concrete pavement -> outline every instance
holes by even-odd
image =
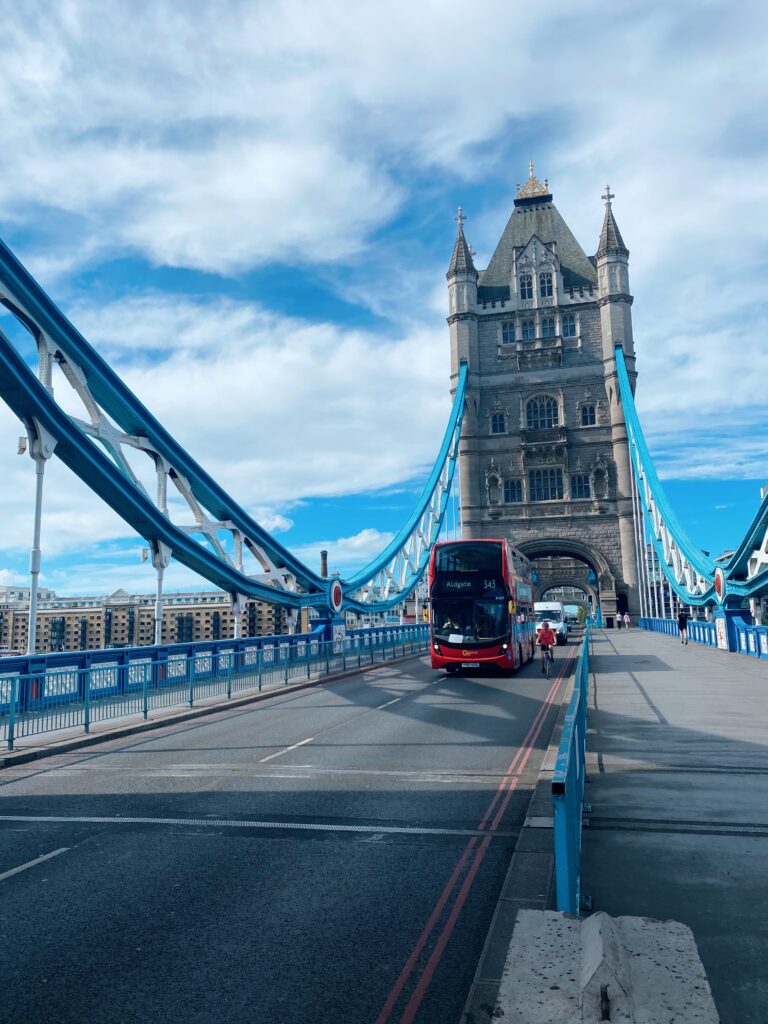
[[[768,873],[764,870],[768,854],[768,663],[691,644],[683,648],[676,639],[636,630],[594,632],[587,766],[591,776],[585,799],[593,807],[583,834],[583,891],[592,897],[593,911],[678,920],[692,928],[723,1024],[764,1024],[768,1019]]]

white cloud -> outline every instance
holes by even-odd
[[[351,536],[317,542],[297,548],[295,553],[308,565],[314,568],[319,567],[321,550],[327,550],[329,571],[333,573],[337,571],[343,575],[354,570],[360,569],[382,551],[395,536],[389,532],[382,532],[375,528],[366,528]]]
[[[21,576],[15,571],[4,568],[0,568],[0,586],[4,586],[25,585]]]
[[[299,499],[324,495],[340,495],[388,487],[424,474],[435,458],[450,408],[445,330],[419,330],[393,341],[368,332],[278,317],[253,304],[225,300],[200,301],[151,293],[91,309],[81,303],[72,315],[76,323],[97,345],[159,421],[218,482],[269,531],[284,532],[291,528],[290,507]],[[48,555],[131,534],[126,525],[54,458],[46,468],[44,543]],[[20,425],[5,406],[0,406],[0,474],[4,480],[4,524],[0,549],[22,549],[30,543],[35,471],[30,460],[13,454]],[[82,415],[82,409],[58,371],[54,384],[57,400],[71,413]],[[137,452],[130,461],[151,494],[153,487],[151,460]],[[176,521],[190,523],[193,516],[177,501]],[[351,556],[354,546],[349,538],[344,549]]]
[[[558,206],[588,253],[597,246],[603,180],[618,193],[614,208],[629,249],[639,371],[638,402],[648,436],[666,475],[768,475],[759,440],[722,437],[717,428],[724,419],[761,431],[761,384],[768,370],[767,314],[756,280],[767,256],[768,192],[765,138],[756,128],[768,103],[767,6],[628,1],[609,12],[596,0],[522,7],[486,0],[473,5],[395,0],[386,7],[284,0],[265,6],[226,2],[119,4],[20,5],[1,0],[3,77],[0,81],[0,218],[38,239],[27,243],[33,269],[46,283],[114,255],[132,251],[155,263],[233,273],[268,262],[364,267],[346,296],[401,322],[386,335],[283,317],[249,302],[142,292],[120,300],[77,299],[69,313],[170,431],[227,490],[273,530],[289,528],[288,503],[299,498],[380,488],[419,474],[432,461],[448,413],[444,267],[414,267],[403,252],[374,283],[364,272],[379,248],[370,237],[409,206],[409,188],[467,189],[501,176],[509,181],[509,198],[471,211],[470,236],[486,261],[501,232],[529,154],[552,183]],[[126,534],[121,522],[54,463],[46,479],[46,548],[54,552]],[[29,545],[32,463],[12,455],[20,428],[0,406],[0,478],[3,482],[4,551]]]

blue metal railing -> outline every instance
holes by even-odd
[[[584,799],[588,691],[589,681],[589,648],[590,632],[588,626],[583,640],[576,667],[573,693],[566,714],[552,784],[554,820],[554,833],[556,910],[578,914],[581,900],[581,840]]]
[[[768,658],[768,626],[748,623],[743,618],[735,617],[734,624],[736,639],[736,652],[755,658]],[[689,620],[687,630],[689,641],[713,647],[719,647],[715,623],[695,620]],[[678,633],[677,621],[673,619],[651,618],[641,618],[638,623],[643,629],[676,637]]]
[[[737,640],[737,646],[738,652],[752,657],[763,658],[768,658],[768,626],[760,626],[748,623],[742,618],[734,618],[734,624]]]
[[[114,650],[52,654],[0,660],[0,740],[12,751],[16,740],[36,734],[80,727],[87,734],[94,722],[139,714],[146,719],[151,711],[167,707],[193,704],[205,698],[230,698],[236,694],[276,687],[301,678],[325,675],[429,650],[429,627],[425,624],[349,630],[343,639],[324,641],[321,634],[300,634]]]

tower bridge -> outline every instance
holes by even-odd
[[[454,487],[458,488],[462,536],[508,538],[535,563],[539,594],[553,586],[577,584],[600,607],[609,628],[619,612],[647,618],[673,613],[680,604],[706,609],[723,623],[719,641],[736,650],[735,620],[762,620],[762,596],[768,592],[768,495],[730,558],[716,562],[692,542],[667,502],[646,444],[634,402],[637,375],[631,313],[628,252],[614,215],[610,187],[602,195],[605,206],[595,254],[588,256],[557,209],[548,181],[536,178],[532,163],[528,179],[518,188],[513,210],[486,269],[476,269],[459,209],[456,239],[447,274],[453,405],[441,445],[419,501],[390,544],[364,568],[347,578],[328,578],[305,565],[247,513],[161,425],[61,311],[9,249],[0,242],[0,301],[32,338],[38,354],[34,370],[7,334],[0,330],[0,396],[24,424],[37,482],[32,529],[30,624],[33,620],[42,555],[41,538],[44,468],[51,457],[59,458],[149,544],[156,576],[155,639],[161,639],[164,570],[174,558],[231,596],[236,638],[248,597],[284,606],[294,617],[300,608],[315,607],[328,625],[345,610],[384,611],[401,605],[421,582]],[[168,493],[181,498],[185,513],[180,518]],[[69,414],[74,396],[81,414]]]
[[[706,610],[716,621],[691,623],[691,641],[768,658],[768,626],[756,625],[768,587],[768,496],[733,554],[715,561],[693,544],[666,500],[633,403],[636,378],[626,249],[613,214],[609,188],[596,255],[587,258],[532,169],[487,269],[475,269],[461,211],[448,276],[452,408],[440,449],[417,506],[393,539],[365,568],[345,579],[316,573],[279,543],[179,445],[71,324],[9,250],[0,244],[0,300],[35,340],[37,372],[0,330],[0,396],[23,422],[36,474],[30,606],[39,595],[45,466],[58,457],[149,544],[156,576],[155,645],[3,660],[0,678],[0,737],[10,752],[0,863],[8,927],[0,962],[15,1020],[49,1020],[53,1004],[74,1020],[97,1019],[106,1004],[122,1014],[187,1021],[192,997],[203,1019],[251,1017],[331,1020],[424,1021],[456,1019],[468,985],[467,1020],[486,1014],[496,998],[512,906],[546,907],[554,868],[558,905],[577,926],[587,754],[599,758],[585,843],[584,878],[602,911],[667,919],[674,904],[697,929],[721,994],[737,979],[741,1009],[754,1009],[754,978],[763,964],[760,942],[743,943],[733,970],[733,935],[761,937],[760,862],[742,847],[767,833],[761,817],[746,821],[744,779],[764,776],[766,743],[759,730],[765,666],[756,661],[737,674],[714,654],[635,630],[615,636],[601,631],[558,659],[556,680],[533,662],[505,680],[470,674],[440,677],[428,666],[429,630],[421,625],[336,632],[339,612],[393,609],[418,587],[456,486],[465,537],[508,536],[535,566],[537,599],[558,588],[583,592],[610,625],[625,608],[648,628],[670,634],[678,605]],[[163,573],[174,558],[231,596],[234,638],[162,645]],[[251,596],[296,612],[319,608],[323,631],[279,637],[239,637],[242,603]],[[729,864],[747,865],[745,899],[734,901],[732,872],[721,880],[724,842]],[[547,747],[562,700],[569,700],[553,775]],[[94,985],[69,985],[81,972],[84,949],[99,955]],[[551,989],[569,999],[576,968],[560,970]],[[534,982],[507,986],[541,1005],[539,969]],[[145,937],[126,967],[125,931]],[[67,752],[99,739],[99,755],[71,758]],[[160,743],[129,735],[161,726]],[[600,701],[588,701],[590,675],[600,679]],[[176,514],[168,490],[183,498],[184,516]],[[44,771],[23,764],[53,754]],[[676,836],[685,842],[684,885]],[[712,909],[725,924],[712,939]],[[190,956],[190,933],[206,936]],[[233,971],[233,948],[247,968]],[[137,466],[150,465],[154,488]],[[52,984],[28,985],[30,973]],[[71,415],[73,393],[83,410]]]
[[[613,195],[606,186],[604,218],[595,256],[587,256],[556,207],[548,182],[535,178],[532,163],[528,180],[517,191],[514,208],[486,270],[478,271],[464,234],[463,215],[458,217],[458,232],[448,272],[452,372],[457,383],[461,366],[467,365],[466,409],[460,442],[461,518],[463,533],[477,538],[504,535],[538,564],[543,590],[577,560],[596,581],[595,596],[609,625],[618,613],[640,614],[637,538],[633,519],[629,448],[617,381],[615,348],[623,348],[632,390],[636,379],[627,250],[612,211]]]

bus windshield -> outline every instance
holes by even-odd
[[[501,551],[500,545],[491,543],[478,543],[458,542],[454,544],[443,544],[436,548],[435,557],[435,572],[488,572],[500,574],[502,566]]]
[[[509,635],[509,615],[507,602],[503,600],[486,601],[467,599],[435,599],[432,606],[434,638],[450,643],[464,643],[507,639]]]

